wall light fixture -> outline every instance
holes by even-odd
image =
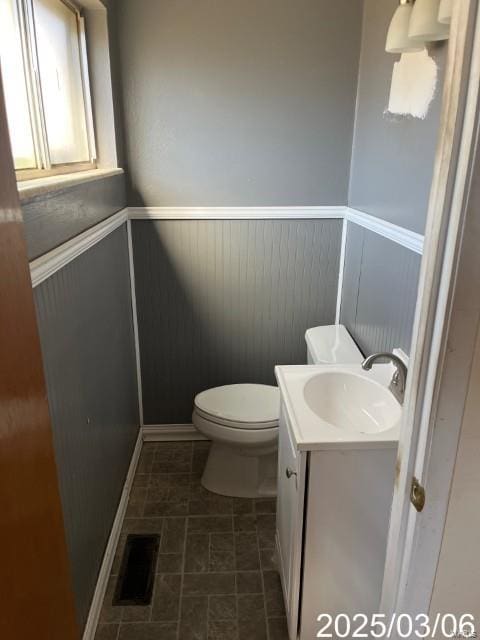
[[[439,10],[438,17],[438,21],[443,24],[449,24],[451,20],[453,8],[453,0],[440,0]]]
[[[408,35],[410,20],[414,4],[414,0],[400,0],[399,4],[395,11],[391,20],[387,35],[385,50],[389,53],[400,53],[421,51],[423,48],[423,43],[410,39]]]
[[[448,39],[449,35],[449,28],[448,24],[441,24],[438,20],[440,4],[440,0],[416,0],[412,10],[408,35],[411,39],[422,42],[438,41]]]

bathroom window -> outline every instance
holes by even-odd
[[[0,59],[12,150],[17,178],[21,180],[95,168],[96,155],[87,62],[84,21],[77,7],[66,0],[0,0]]]

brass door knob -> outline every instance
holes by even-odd
[[[424,486],[423,488],[417,479],[418,478],[413,477],[411,487],[410,500],[413,505],[418,512],[422,511],[424,507],[426,498]]]

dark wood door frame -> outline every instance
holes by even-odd
[[[2,87],[0,77],[0,555],[0,638],[11,640],[79,640],[77,628],[54,453],[51,428],[23,225],[9,141]]]

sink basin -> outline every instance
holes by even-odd
[[[336,428],[364,434],[374,434],[389,430],[398,424],[401,414],[401,407],[389,390],[376,381],[368,378],[363,375],[344,371],[326,371],[316,375],[308,380],[305,385],[303,391],[305,401],[309,408],[320,418]]]

